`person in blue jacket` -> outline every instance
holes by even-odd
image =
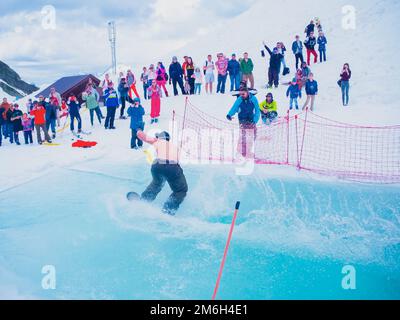
[[[313,77],[313,73],[310,73],[307,80],[305,85],[305,89],[307,96],[307,98],[302,110],[305,110],[308,106],[310,103],[310,110],[313,111],[314,109],[315,96],[318,94],[318,85],[317,81],[315,81]]]
[[[81,133],[82,129],[82,122],[81,117],[79,112],[80,108],[80,105],[77,99],[74,95],[71,95],[68,100],[67,102],[68,110],[70,118],[70,129],[73,133],[74,131],[74,125],[75,119],[77,120],[78,124],[78,133]]]
[[[296,62],[296,70],[298,70],[299,66],[299,60],[302,64],[304,62],[303,51],[303,44],[301,40],[300,39],[299,35],[296,35],[295,40],[292,45],[292,51],[295,56]]]
[[[231,58],[228,63],[228,66],[227,70],[229,74],[231,86],[230,89],[231,92],[239,90],[241,79],[241,73],[240,64],[237,60],[236,58],[236,54],[232,54]]]
[[[326,60],[326,50],[327,40],[323,32],[319,32],[319,36],[317,39],[317,43],[319,47],[318,47],[320,58],[320,63],[325,62]]]
[[[129,107],[127,111],[128,115],[130,118],[130,126],[132,134],[131,139],[131,149],[135,149],[135,150],[142,147],[143,146],[143,142],[142,140],[138,138],[137,134],[138,130],[144,131],[144,125],[143,117],[145,113],[144,109],[140,103],[140,99],[139,98],[135,98],[134,100],[133,98],[133,104]]]
[[[260,118],[261,114],[258,101],[256,97],[249,92],[247,86],[242,82],[239,92],[239,96],[226,117],[230,121],[232,121],[234,115],[238,113],[238,117],[240,129],[240,134],[238,147],[238,151],[245,157],[250,156],[253,143],[256,137],[256,126]]]
[[[107,108],[107,113],[105,121],[105,129],[116,129],[114,125],[116,110],[119,106],[119,102],[118,95],[116,91],[113,86],[113,83],[110,81],[107,88],[104,92],[103,98],[104,100],[105,105]]]
[[[294,109],[293,108],[293,104],[296,108],[297,111],[298,109],[298,98],[301,98],[301,89],[300,89],[296,79],[294,77],[286,93],[286,97],[290,97],[290,110]]]

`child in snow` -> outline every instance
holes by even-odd
[[[292,82],[288,89],[286,93],[286,96],[289,97],[290,95],[290,110],[292,110],[293,106],[293,104],[296,108],[297,111],[298,109],[298,98],[301,98],[301,90],[298,85],[297,80],[296,78],[293,78]]]
[[[185,96],[186,95],[190,95],[190,93],[191,87],[187,78],[185,78],[184,89]]]
[[[161,99],[162,95],[162,91],[160,87],[157,84],[156,80],[152,80],[152,84],[148,89],[148,96],[151,100],[151,115],[150,113],[151,119],[151,124],[156,123],[158,123],[158,119],[160,115]]]
[[[140,103],[140,99],[139,98],[135,98],[133,99],[133,103],[128,109],[128,114],[130,117],[130,126],[132,134],[131,139],[131,149],[135,149],[135,150],[142,147],[143,145],[143,141],[138,138],[137,134],[138,130],[144,130],[144,125],[143,117],[145,113],[144,109]]]
[[[305,85],[305,90],[307,95],[307,99],[302,109],[304,111],[309,104],[310,102],[310,110],[312,111],[314,110],[314,106],[315,96],[317,95],[318,91],[318,85],[317,81],[315,81],[313,77],[313,73],[310,73],[308,77],[308,79]]]
[[[25,144],[32,144],[33,142],[32,132],[33,128],[32,120],[28,115],[27,113],[24,113],[22,119],[22,123],[24,135],[24,138]]]
[[[318,49],[320,57],[320,63],[324,62],[322,61],[326,62],[326,50],[327,40],[322,31],[319,32],[319,38],[318,36],[317,42],[319,46]]]
[[[268,93],[266,96],[266,100],[262,101],[259,106],[261,112],[261,116],[263,123],[268,125],[276,119],[278,115],[277,110],[277,105],[276,101],[274,101],[272,93]]]
[[[192,77],[194,77],[195,81],[195,89],[194,94],[196,94],[200,95],[201,93],[202,82],[203,78],[202,73],[199,67],[196,67],[195,72]]]
[[[78,133],[81,133],[82,129],[82,122],[79,111],[80,107],[80,105],[75,96],[73,95],[71,95],[68,100],[67,104],[69,109],[70,119],[70,129],[73,133],[74,131],[74,120],[76,119],[78,123]]]
[[[67,104],[65,99],[62,99],[62,101],[60,109],[60,119],[64,117],[67,117],[69,115],[68,108]]]

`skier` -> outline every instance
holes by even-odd
[[[170,139],[170,135],[166,131],[156,134],[155,138],[148,137],[143,131],[138,130],[137,135],[143,141],[150,144],[155,148],[157,156],[151,167],[152,181],[150,184],[142,194],[140,199],[150,202],[154,201],[163,188],[166,181],[172,190],[172,193],[164,204],[162,211],[164,214],[175,215],[181,204],[184,200],[188,191],[188,187],[186,179],[182,169],[179,164],[179,153],[177,148]]]
[[[313,73],[310,73],[307,80],[305,85],[305,89],[307,96],[307,98],[302,110],[305,110],[306,108],[309,104],[310,102],[310,110],[313,111],[314,109],[315,96],[318,94],[318,85],[317,81],[315,81],[313,77]]]
[[[310,63],[311,53],[314,57],[314,63],[317,63],[318,55],[315,50],[316,40],[315,35],[314,37],[314,32],[311,32],[310,34],[304,42],[304,44],[307,50],[307,63],[310,67]]]
[[[79,112],[80,108],[80,105],[77,99],[74,95],[71,95],[68,100],[67,103],[69,111],[70,119],[70,129],[73,134],[74,132],[74,123],[75,119],[77,120],[78,124],[78,134],[82,132],[82,122],[81,117]]]
[[[326,62],[326,50],[327,40],[323,32],[321,31],[320,30],[319,35],[317,41],[318,47],[319,45],[318,49],[320,57],[320,63],[324,62],[322,61]]]
[[[222,52],[217,55],[218,60],[215,64],[217,69],[218,76],[217,89],[217,93],[225,94],[225,89],[227,77],[228,60],[227,59]]]
[[[290,95],[290,110],[292,110],[293,106],[295,106],[297,111],[299,109],[298,106],[298,98],[301,98],[301,89],[300,89],[296,78],[293,78],[293,79],[290,85],[287,90],[286,95],[288,98]]]
[[[340,83],[342,94],[342,98],[343,106],[348,106],[349,100],[349,89],[350,85],[349,82],[352,74],[348,63],[345,63],[343,67],[342,71],[340,75],[341,79],[340,78]]]
[[[103,98],[105,102],[105,106],[107,107],[107,113],[105,121],[105,129],[116,129],[114,125],[116,110],[119,106],[118,94],[117,93],[113,86],[113,82],[111,81],[110,81],[107,88],[104,93]]]
[[[169,82],[170,86],[172,81],[174,96],[178,96],[178,92],[177,85],[179,85],[180,90],[181,88],[182,95],[184,94],[183,79],[183,70],[181,65],[178,61],[177,57],[175,55],[172,59],[172,62],[169,67],[169,77],[170,75]]]
[[[292,45],[292,51],[295,56],[296,62],[296,70],[298,70],[299,64],[299,60],[302,64],[304,62],[303,53],[303,44],[298,35],[296,35],[295,40]]]
[[[212,55],[208,55],[207,59],[203,67],[205,77],[205,81],[206,85],[205,84],[206,93],[212,94],[213,92],[213,84],[215,80],[214,72],[215,68],[215,65],[213,60],[212,59]]]
[[[41,130],[43,131],[45,136],[45,140],[49,143],[52,143],[51,139],[48,133],[48,131],[46,127],[46,110],[42,103],[34,102],[34,106],[30,114],[35,117],[34,118],[35,132],[36,130],[38,144],[42,145],[43,141],[41,137]]]
[[[157,78],[156,76],[157,85],[164,90],[165,96],[168,97],[168,92],[166,86],[167,81],[168,79],[168,75],[166,72],[166,70],[162,62],[158,62],[157,68],[156,70]]]
[[[249,92],[246,85],[241,85],[240,90],[240,94],[233,106],[226,117],[230,121],[232,121],[234,115],[238,113],[239,124],[240,130],[240,134],[238,146],[238,151],[243,157],[247,158],[252,156],[251,150],[256,136],[256,125],[260,118],[260,109],[258,101],[256,97]]]
[[[129,94],[129,86],[127,82],[125,77],[121,77],[118,87],[118,91],[121,104],[120,117],[118,118],[122,119],[126,119],[124,113],[126,106],[126,101],[128,100]]]
[[[151,100],[151,115],[150,113],[151,120],[151,124],[156,123],[158,123],[158,121],[160,114],[161,101],[162,93],[161,89],[157,84],[156,80],[153,80],[152,84],[148,89],[148,96]]]
[[[231,58],[228,63],[227,70],[229,74],[230,80],[230,91],[232,92],[238,90],[239,90],[241,79],[240,63],[238,62],[236,58],[236,54],[232,54]]]
[[[265,48],[268,52],[270,55],[270,60],[268,74],[269,81],[268,82],[268,88],[272,88],[273,83],[276,89],[279,85],[279,78],[281,62],[283,57],[283,55],[279,53],[278,49],[274,48],[272,52],[269,47],[263,42]],[[262,55],[265,56],[264,51],[262,51]]]
[[[268,93],[265,100],[261,102],[259,106],[261,112],[261,116],[263,123],[268,125],[274,121],[278,116],[277,109],[277,104],[273,97],[272,93]]]
[[[138,138],[137,134],[138,130],[144,130],[144,124],[143,117],[145,113],[144,109],[140,103],[140,99],[138,98],[134,98],[133,100],[133,104],[130,105],[127,112],[130,117],[131,139],[131,149],[135,149],[135,150],[142,147],[143,145],[143,141]]]

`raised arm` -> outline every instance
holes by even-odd
[[[157,140],[156,138],[153,138],[146,135],[142,130],[138,130],[137,133],[138,138],[143,141],[150,144],[154,144]]]

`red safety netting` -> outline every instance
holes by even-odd
[[[257,126],[256,135],[251,137],[254,148],[252,152],[256,163],[263,164],[288,165],[320,174],[332,176],[348,180],[378,183],[400,183],[400,125],[382,127],[360,126],[338,122],[317,115],[309,111],[296,115],[288,114],[269,125],[261,124]],[[231,163],[244,160],[238,151],[240,131],[237,123],[219,119],[203,112],[187,99],[184,114],[180,115],[174,114],[174,121],[175,135],[179,138],[182,151],[181,155],[185,160],[199,162],[218,162]]]

